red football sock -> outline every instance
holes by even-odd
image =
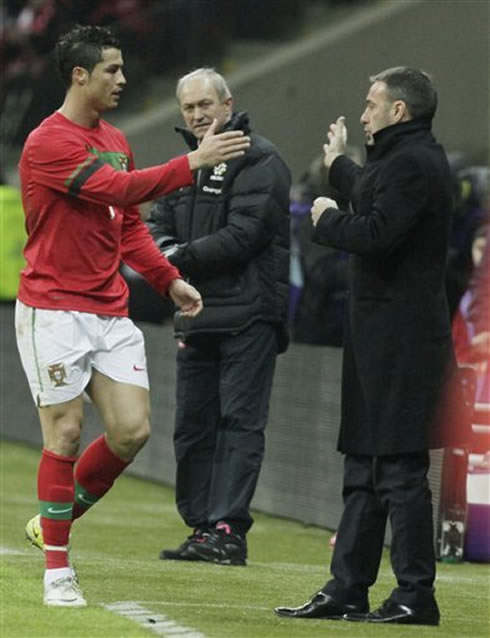
[[[43,449],[38,471],[38,495],[41,516],[40,520],[45,548],[46,569],[50,569],[68,566],[68,554],[67,549],[72,521],[72,514],[74,494],[74,484],[73,467],[76,461],[76,457],[62,456]]]
[[[115,480],[129,464],[114,454],[107,444],[105,437],[103,434],[92,442],[83,452],[75,468],[75,497],[72,516],[73,520],[81,516],[111,488]]]

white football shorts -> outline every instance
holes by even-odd
[[[118,382],[140,386],[149,390],[149,384],[143,334],[129,318],[98,315],[84,312],[33,308],[17,300],[15,319],[17,346],[34,401],[38,407],[66,402],[82,394],[90,381],[93,369]]]

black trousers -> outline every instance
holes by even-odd
[[[184,521],[191,527],[214,524],[222,519],[231,523],[238,532],[245,534],[253,523],[249,508],[256,486],[265,450],[264,432],[268,417],[269,404],[277,352],[276,329],[271,325],[258,321],[244,331],[233,335],[202,334],[189,338],[184,349],[177,351],[177,400],[174,442],[177,465],[176,488],[177,508]]]
[[[345,456],[343,496],[344,507],[331,564],[332,578],[322,590],[344,602],[367,601],[369,588],[376,581],[382,553],[386,524],[388,517],[392,527],[391,561],[397,584],[390,597],[398,603],[414,607],[423,606],[433,601],[433,585],[435,578],[435,560],[431,495],[427,478],[430,461],[428,452],[378,457],[350,455]]]

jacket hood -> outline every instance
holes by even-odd
[[[224,132],[230,130],[243,130],[245,134],[249,134],[251,131],[248,113],[244,111],[236,113],[233,113],[231,117],[220,132]],[[198,145],[198,140],[194,134],[187,129],[182,127],[175,127],[175,132],[180,133],[191,150],[197,149]]]

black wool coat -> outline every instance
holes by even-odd
[[[445,290],[445,268],[452,209],[450,172],[443,148],[433,138],[428,120],[414,120],[387,127],[375,134],[374,146],[367,146],[367,161],[362,169],[345,156],[338,157],[330,168],[330,183],[351,201],[354,214],[330,208],[323,213],[315,229],[314,240],[351,253],[344,345],[341,422],[338,449],[349,454],[385,455],[415,452],[449,443],[452,430],[435,423],[436,413],[439,419],[441,395],[454,365],[449,313]],[[453,397],[460,406],[461,397],[458,385]]]

